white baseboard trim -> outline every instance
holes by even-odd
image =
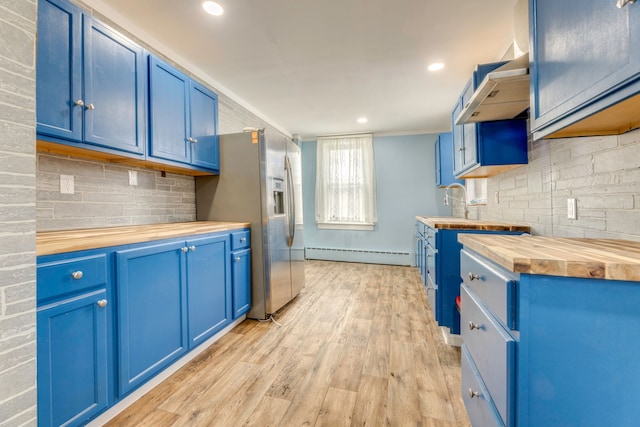
[[[239,324],[246,319],[246,314],[236,320],[219,332],[188,353],[161,372],[110,408],[87,424],[88,427],[100,427],[112,419],[173,374],[204,351]]]
[[[346,262],[365,263],[396,265],[404,265],[409,266],[414,264],[414,255],[409,252],[400,252],[377,250],[346,249],[336,248],[327,248],[305,247],[305,255],[306,259]]]
[[[450,329],[447,327],[440,327],[443,337],[444,340],[447,345],[459,347],[462,345],[463,341],[461,335],[456,334],[452,334],[450,333]]]

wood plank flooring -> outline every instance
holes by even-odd
[[[239,325],[192,361],[109,422],[107,426],[348,426],[383,426],[470,427],[460,394],[460,349],[445,345],[431,314],[417,268],[318,261],[306,261],[306,284],[300,295],[277,316],[277,324],[248,320]]]

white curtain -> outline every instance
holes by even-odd
[[[317,145],[316,198],[316,220],[317,224],[356,225],[372,226],[377,222],[376,205],[376,199],[375,172],[372,135],[367,135],[344,136],[318,139]]]

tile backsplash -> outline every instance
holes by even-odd
[[[195,179],[190,176],[168,173],[163,177],[159,171],[43,153],[37,153],[37,227],[38,231],[84,228],[190,221],[195,221]],[[74,194],[61,194],[59,182],[61,174],[74,176]],[[129,186],[129,170],[137,170],[138,186]]]

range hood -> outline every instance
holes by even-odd
[[[455,125],[481,122],[521,118],[529,107],[529,98],[530,94],[529,83],[528,55],[524,55],[511,61],[487,74],[459,115],[455,119]]]

